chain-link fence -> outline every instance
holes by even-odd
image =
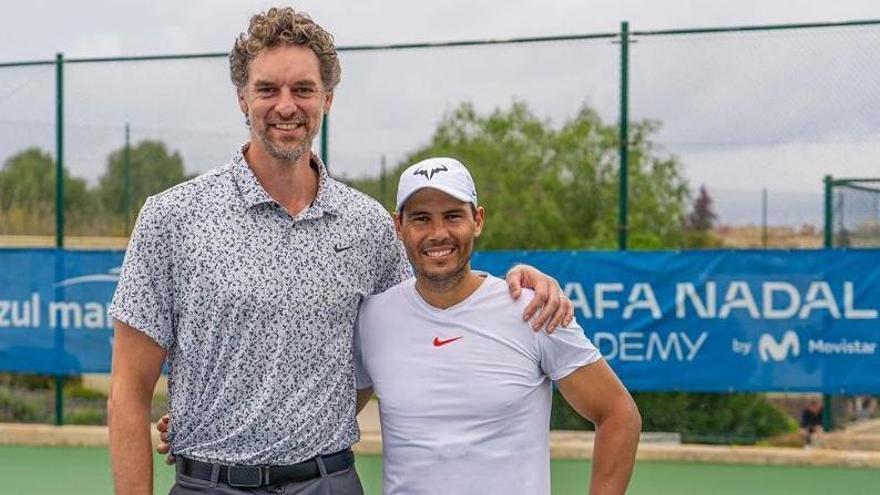
[[[474,168],[483,199],[506,197],[505,203],[491,203],[490,214],[514,226],[529,196],[557,208],[540,220],[557,234],[533,240],[498,235],[496,247],[521,248],[803,247],[821,245],[823,200],[817,185],[823,175],[858,176],[878,169],[874,162],[880,148],[880,59],[874,55],[880,40],[880,21],[657,31],[632,30],[571,36],[411,45],[339,47],[344,76],[317,146],[333,172],[391,206],[397,169],[427,153],[453,152]],[[145,197],[224,163],[249,136],[229,79],[225,52],[177,56],[55,60],[0,64],[0,227],[1,245],[123,246]],[[833,246],[878,246],[877,182],[839,181],[833,183]],[[723,393],[694,398],[677,393],[674,401],[645,394],[639,400],[673,404],[653,418],[659,425],[674,425],[682,411],[703,400],[707,425],[714,422],[710,407],[772,413],[750,396],[712,405]],[[802,398],[783,396],[776,399],[796,411]],[[712,429],[691,432],[694,438],[722,438]],[[754,441],[762,432],[737,432],[742,441]],[[517,176],[507,184],[500,175],[505,170]]]
[[[335,174],[357,184],[388,204],[393,172],[419,153],[438,149],[438,129],[456,125],[513,126],[498,139],[534,138],[534,152],[521,155],[560,176],[561,201],[580,202],[580,209],[563,207],[558,215],[576,219],[580,234],[554,247],[688,247],[691,240],[682,221],[703,185],[712,205],[715,241],[698,243],[701,247],[820,246],[823,202],[815,184],[822,175],[857,176],[870,169],[878,149],[879,61],[872,54],[880,39],[880,21],[656,31],[629,30],[573,36],[410,45],[339,47],[344,70],[327,123],[326,142],[317,142]],[[224,52],[192,55],[56,60],[0,64],[0,97],[5,109],[0,121],[0,160],[3,164],[0,235],[125,236],[144,197],[223,163],[248,136],[229,79]],[[499,160],[488,167],[516,169],[513,153],[461,152],[472,161]],[[55,186],[59,161],[66,172],[64,189]],[[542,128],[541,136],[517,135],[536,125]],[[64,192],[64,215],[57,215],[55,201]],[[29,179],[14,171],[23,167],[35,171]],[[463,111],[484,119],[463,119]]]
[[[827,207],[829,208],[827,220],[828,224],[830,247],[880,247],[880,178],[840,179],[834,179],[829,176],[826,180]]]

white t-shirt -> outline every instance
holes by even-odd
[[[360,309],[355,340],[356,371],[359,389],[372,386],[379,399],[384,455],[384,493],[389,495],[450,494],[479,494],[532,495],[550,493],[549,424],[551,404],[550,380],[562,379],[580,367],[597,361],[602,356],[575,323],[549,334],[533,331],[521,316],[533,293],[527,290],[516,302],[510,296],[506,282],[490,275],[472,295],[455,306],[443,310],[428,305],[416,291],[413,278],[365,300]]]

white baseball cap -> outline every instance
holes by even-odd
[[[425,188],[431,188],[439,190],[461,201],[472,203],[476,208],[477,204],[476,189],[472,178],[467,168],[456,159],[445,157],[436,157],[421,161],[407,168],[401,175],[398,187],[396,208],[399,212],[404,203],[416,192]]]

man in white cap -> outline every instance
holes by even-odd
[[[639,412],[627,391],[575,321],[552,334],[532,332],[520,315],[532,294],[513,301],[503,280],[471,270],[469,260],[484,223],[484,209],[478,205],[474,183],[466,167],[452,158],[431,158],[411,166],[401,175],[397,197],[396,230],[405,247],[416,276],[366,300],[360,308],[355,337],[359,407],[374,393],[378,394],[383,440],[385,494],[550,494],[549,450],[550,382],[554,382],[572,407],[596,425],[590,494],[623,494],[631,477],[641,424]]]

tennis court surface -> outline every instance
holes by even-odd
[[[696,463],[642,462],[637,464],[629,494],[636,495],[828,495],[869,494],[880,488],[880,470],[862,468],[728,465]],[[0,494],[31,495],[56,494],[79,495],[112,494],[108,449],[101,448],[73,447],[38,447],[0,446]],[[580,460],[554,460],[552,464],[553,495],[586,494],[590,467],[589,462]],[[360,455],[356,460],[367,495],[381,495],[381,457],[374,455]],[[157,494],[167,493],[173,481],[173,469],[164,465],[158,456],[156,462],[155,485]]]

